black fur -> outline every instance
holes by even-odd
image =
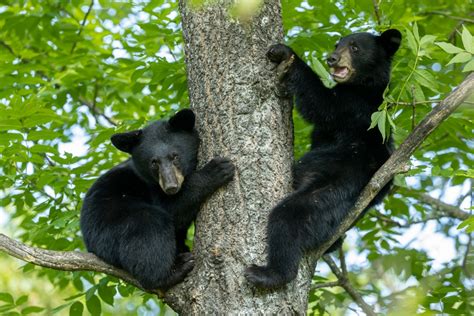
[[[187,229],[195,217],[202,202],[217,189],[232,179],[234,172],[234,165],[227,158],[214,158],[199,171],[195,171],[199,139],[194,127],[194,113],[190,110],[182,110],[168,121],[163,120],[155,122],[141,130],[113,135],[112,142],[117,148],[131,154],[131,158],[108,171],[96,181],[86,195],[81,214],[81,228],[85,244],[88,250],[112,265],[122,268],[129,272],[147,289],[166,289],[183,280],[186,275],[193,267],[193,259],[185,242]],[[158,183],[160,174],[167,171],[177,171],[185,177],[181,187],[178,180],[171,191],[166,193]]]
[[[282,84],[295,99],[297,109],[306,120],[314,124],[312,135],[312,149],[297,162],[294,168],[294,192],[288,196],[271,211],[267,228],[268,255],[266,266],[250,266],[246,271],[245,275],[250,282],[259,287],[268,288],[280,287],[296,277],[300,260],[305,251],[316,249],[330,238],[355,202],[361,191],[375,172],[388,158],[391,152],[391,138],[384,144],[379,131],[375,129],[368,130],[371,122],[371,115],[383,101],[383,93],[389,82],[391,61],[400,44],[401,34],[396,30],[389,30],[380,36],[364,33],[353,34],[341,39],[332,55],[331,66],[336,66],[342,52],[349,52],[354,72],[346,82],[338,84],[332,89],[325,88],[318,76],[287,46],[280,44],[272,46],[267,55],[272,62],[279,64]],[[368,207],[381,202],[389,188],[387,184]],[[329,251],[335,250],[341,244],[341,240],[334,244]]]

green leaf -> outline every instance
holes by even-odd
[[[60,305],[52,309],[51,310],[51,315],[53,315],[57,313],[58,313],[66,308],[72,304],[69,301],[68,303]]]
[[[413,26],[413,34],[415,38],[417,43],[421,42],[420,41],[419,33],[417,23],[415,22]]]
[[[0,131],[3,131],[18,130],[24,127],[23,126],[19,120],[13,119],[4,119],[0,120]]]
[[[451,59],[447,65],[455,63],[463,63],[469,61],[472,57],[472,55],[470,53],[466,52],[463,52],[459,53],[454,57]]]
[[[371,116],[371,124],[369,128],[370,129],[374,128],[378,123],[379,119],[382,114],[382,111],[376,111],[378,112],[374,112]]]
[[[474,231],[474,216],[471,216],[465,220],[460,224],[459,224],[457,228],[460,229],[466,228],[466,233],[470,233]]]
[[[415,101],[425,101],[426,99],[425,95],[424,95],[422,87],[417,83],[414,83],[413,94],[412,96],[415,98]]]
[[[387,112],[384,110],[383,109],[382,113],[379,118],[377,124],[379,130],[382,136],[383,142],[385,142],[385,140],[388,134],[387,132],[386,125]]]
[[[474,39],[473,37],[465,26],[466,25],[463,25],[462,38],[463,45],[466,51],[472,54],[474,54]]]
[[[82,303],[78,301],[75,301],[71,306],[69,310],[69,315],[72,316],[82,316],[84,309],[84,307]]]
[[[464,66],[463,71],[464,72],[470,72],[474,71],[474,58],[473,58]]]
[[[89,288],[86,293],[85,300],[86,298],[86,301],[90,299],[95,293],[97,289],[97,286],[92,286],[94,287]]]
[[[39,313],[46,309],[45,308],[37,306],[30,306],[23,309],[22,308],[21,314],[24,315],[28,315],[34,313]]]
[[[13,304],[6,304],[8,305],[4,305],[0,306],[0,313],[3,313],[7,311],[15,308],[16,306]],[[6,314],[1,314],[4,315]]]
[[[0,301],[3,301],[9,304],[14,304],[14,300],[12,296],[8,293],[2,292],[0,292]]]
[[[406,29],[406,35],[408,46],[412,51],[415,54],[419,53],[418,52],[418,45],[414,35],[413,34],[409,29]]]
[[[100,315],[101,313],[101,303],[99,299],[96,295],[93,295],[91,298],[86,301],[86,305],[88,310],[91,314],[93,316]]]
[[[435,41],[436,37],[435,35],[425,35],[421,38],[420,42],[420,46],[424,47],[430,45]]]
[[[103,301],[111,306],[115,305],[114,304],[114,297],[116,293],[115,287],[107,286],[99,286],[98,291],[98,293],[100,297]]]
[[[319,59],[315,56],[313,55],[311,59],[311,63],[314,70],[319,76],[323,82],[326,87],[331,87],[335,86],[335,82],[331,80],[331,78],[330,74],[322,64]]]
[[[15,305],[19,306],[27,302],[28,300],[28,295],[24,295],[20,297],[20,299],[19,297],[15,303]]]
[[[415,70],[414,76],[415,80],[421,85],[430,89],[435,92],[438,92],[439,85],[438,83],[431,73],[425,70],[421,69],[420,69],[416,71]]]
[[[449,43],[443,42],[438,42],[434,43],[437,45],[441,48],[446,52],[450,54],[455,54],[463,52],[464,50]]]

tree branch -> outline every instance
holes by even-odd
[[[367,315],[371,316],[375,316],[376,314],[372,308],[364,301],[362,297],[355,289],[350,282],[348,278],[347,271],[342,270],[342,271],[338,268],[336,264],[329,254],[323,255],[323,260],[327,263],[333,273],[335,274],[339,281],[339,285],[344,288],[344,289],[351,297],[354,301]],[[341,268],[345,266],[345,261],[344,256],[341,251],[341,258],[340,256],[341,264]]]
[[[374,13],[376,18],[377,25],[381,26],[381,20],[380,16],[379,5],[378,0],[373,0]]]
[[[332,287],[341,286],[341,284],[339,280],[338,281],[322,283],[314,284],[311,286],[311,290],[316,290],[322,288]]]
[[[156,294],[161,297],[163,294],[160,290],[152,291],[148,291],[142,288],[139,282],[128,273],[124,271],[106,263],[91,253],[83,253],[75,251],[54,251],[28,246],[12,239],[3,234],[0,234],[0,251],[23,261],[47,268],[65,271],[91,271],[103,273],[119,278],[129,283],[146,292]]]
[[[429,194],[401,187],[397,187],[398,191],[406,195],[414,196],[418,200],[423,203],[430,205],[436,210],[444,215],[462,220],[469,218],[470,214],[453,205],[451,205],[440,200],[432,197]]]
[[[464,272],[466,275],[467,276],[471,278],[473,277],[473,271],[470,270],[469,259],[470,254],[471,256],[471,252],[473,237],[473,233],[469,233],[468,236],[468,241],[466,244],[466,248],[462,262],[462,268]]]
[[[9,51],[9,53],[15,57],[18,57],[13,50],[11,46],[10,46],[6,43],[4,41],[0,40],[0,45],[2,46]]]
[[[442,11],[432,11],[424,13],[427,15],[439,15],[444,16],[451,19],[469,23],[474,23],[474,19],[466,18],[464,17],[454,16]]]
[[[72,55],[75,49],[79,38],[85,26],[85,24],[90,13],[94,4],[94,0],[91,0],[91,2],[85,15],[81,23],[79,30],[77,34],[77,38],[74,42],[71,48],[70,53]]]
[[[109,123],[114,126],[118,125],[116,121],[112,118],[106,115],[104,112],[97,108],[95,99],[91,102],[90,102],[83,97],[79,97],[79,101],[90,109],[92,115],[98,120],[97,116],[101,116],[102,117]],[[97,93],[97,85],[95,87],[94,94],[96,97]]]

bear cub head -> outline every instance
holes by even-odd
[[[163,192],[168,195],[172,195],[179,192],[186,176],[190,174],[195,168],[197,163],[196,159],[199,142],[198,134],[194,127],[195,125],[195,116],[191,109],[185,109],[180,111],[168,120],[159,120],[142,129],[128,132],[115,134],[111,138],[112,144],[118,149],[124,152],[131,154],[131,163],[136,173],[145,181],[151,184],[159,184]]]
[[[368,33],[357,33],[349,35],[340,39],[336,45],[335,51],[328,57],[327,62],[332,76],[337,83],[379,83],[384,80],[388,83],[390,75],[390,63],[393,56],[400,46],[401,40],[401,33],[395,29],[389,29],[379,36]]]

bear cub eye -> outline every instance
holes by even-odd
[[[176,153],[172,153],[171,155],[171,159],[173,162],[177,162],[178,160],[178,154]]]
[[[357,52],[359,49],[360,48],[353,43],[351,43],[350,46],[351,51],[353,52]]]

